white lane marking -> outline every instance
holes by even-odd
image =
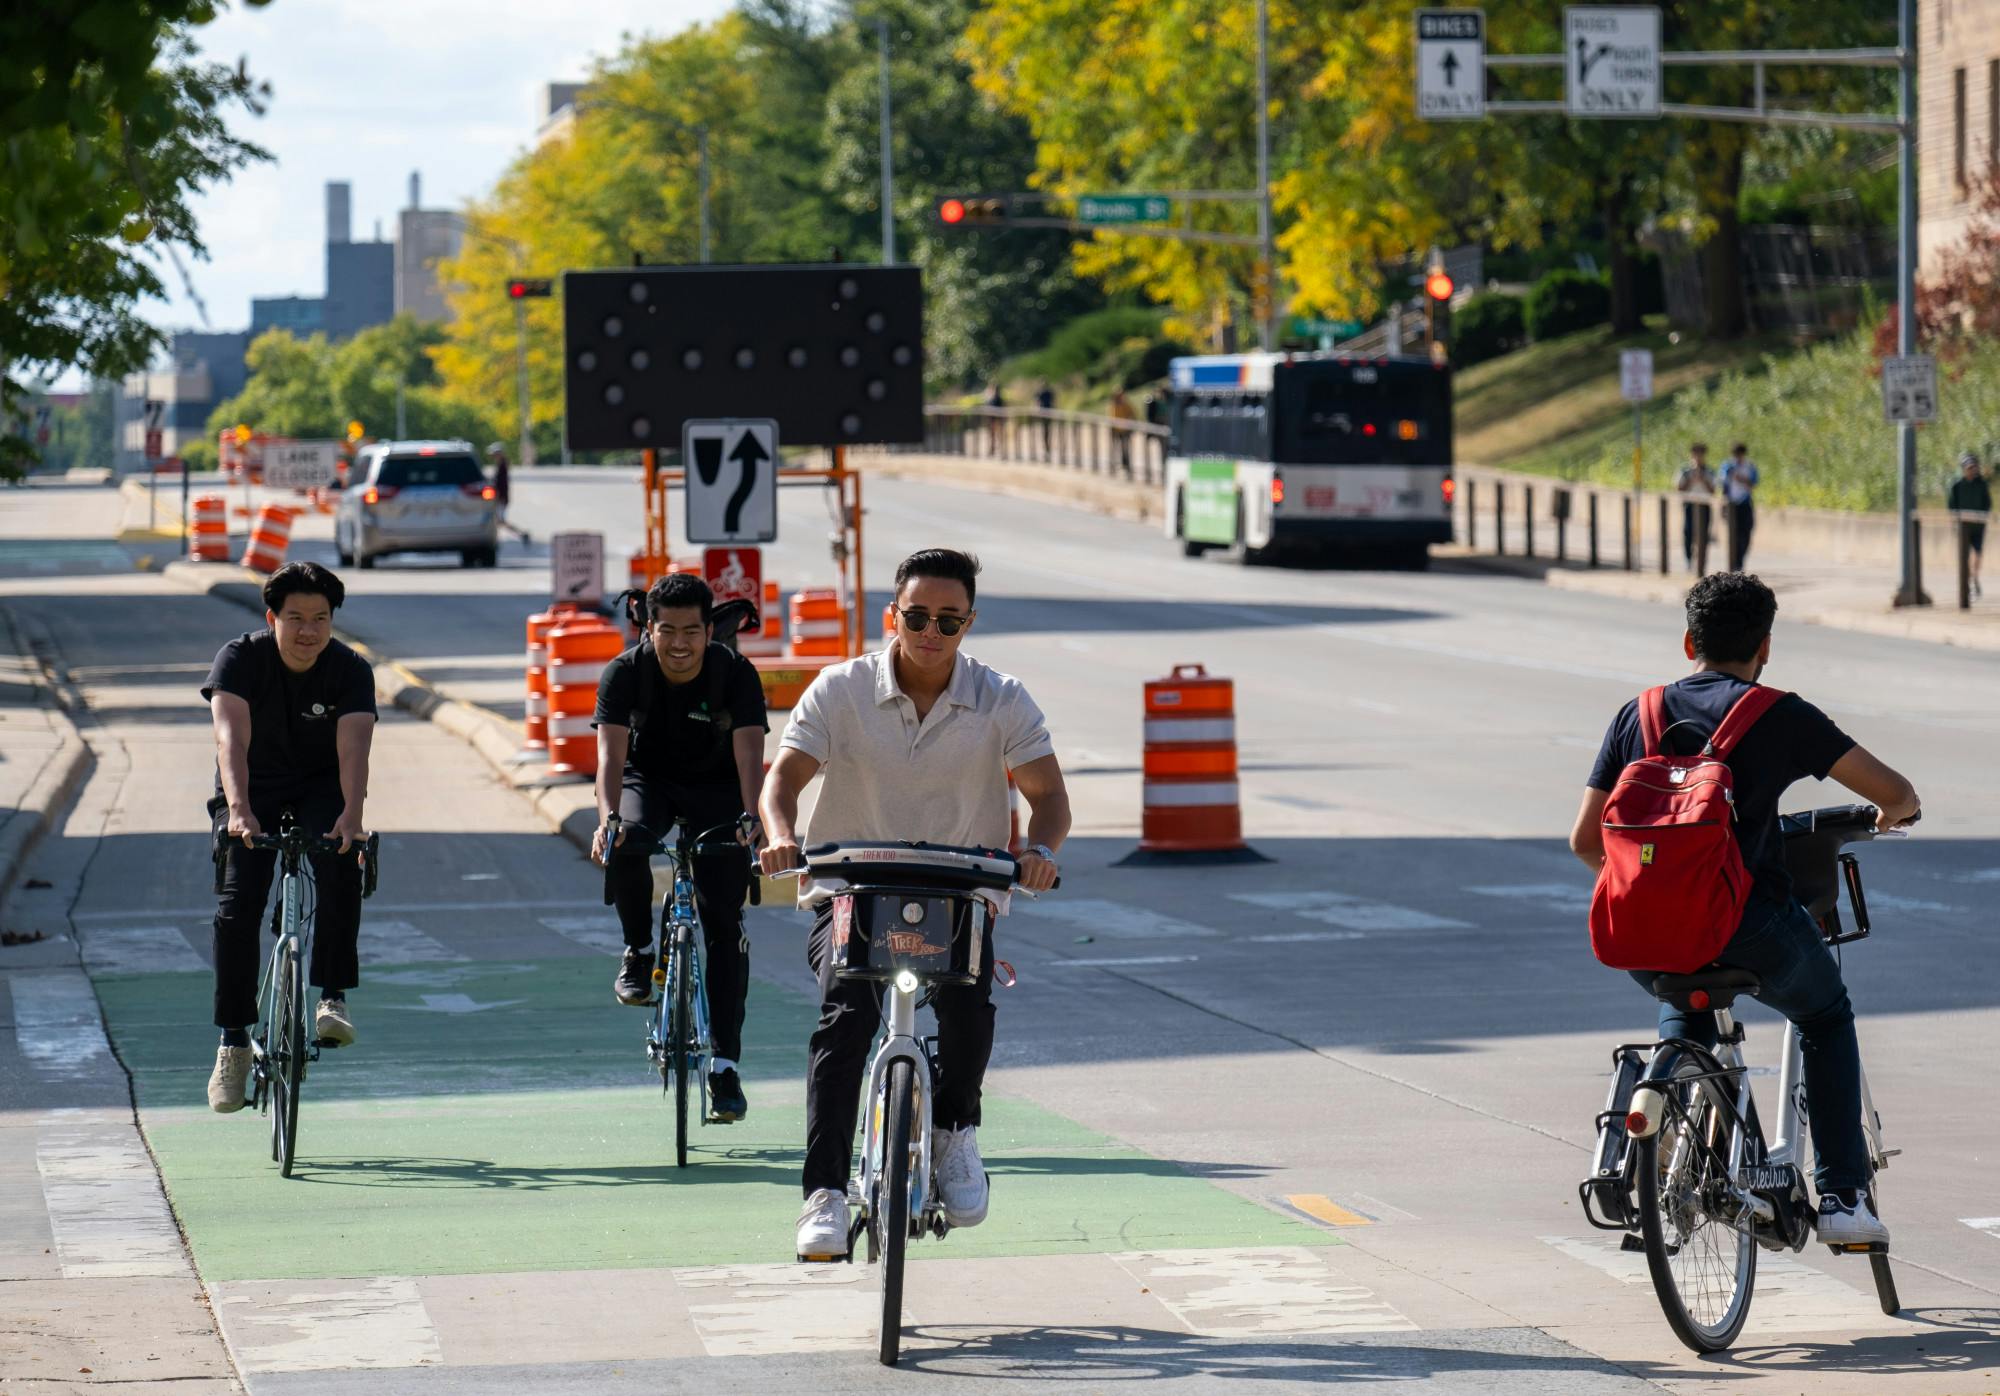
[[[1194,962],[1200,957],[1192,955],[1156,956],[1121,958],[1095,958],[1063,959],[1050,962],[1052,967],[1116,967],[1161,965]]]
[[[79,949],[84,965],[94,975],[126,975],[207,971],[208,965],[177,926],[152,925],[131,927],[107,927],[85,932],[79,937]]]
[[[579,910],[602,906],[601,900],[555,900],[499,901],[488,899],[480,901],[445,901],[399,904],[368,904],[369,912],[384,914],[416,914],[440,912],[497,912],[501,913]],[[141,910],[74,913],[70,920],[84,924],[152,921],[165,918],[193,920],[214,915],[215,907],[211,904],[207,906],[171,909],[150,908]]]
[[[398,1368],[441,1363],[440,1342],[414,1279],[399,1277],[319,1281],[301,1280],[233,1282],[212,1286],[216,1312],[232,1355],[244,1374],[360,1368]]]
[[[424,1011],[451,1014],[467,1014],[516,1005],[526,1001],[520,1000],[508,1000],[489,1002],[477,1002],[469,995],[458,993],[430,994],[421,994],[422,1004],[389,1004],[385,1008],[408,1011]]]
[[[1173,1250],[1112,1255],[1112,1260],[1149,1290],[1197,1336],[1232,1337],[1266,1334],[1317,1334],[1416,1330],[1417,1325],[1363,1287],[1340,1284],[1321,1253],[1301,1246],[1242,1250]]]
[[[545,916],[538,918],[544,927],[585,948],[605,954],[622,954],[625,946],[619,920],[609,913],[589,916]]]
[[[1567,913],[1588,912],[1592,898],[1592,889],[1577,884],[1552,882],[1471,886],[1465,889],[1473,893],[1497,898],[1542,904],[1552,909]]]
[[[828,1349],[867,1349],[875,1346],[880,1304],[879,1288],[861,1282],[871,1271],[850,1264],[796,1265],[742,1265],[674,1270],[674,1282],[690,1293],[689,1309],[697,1334],[711,1357],[819,1352]]]
[[[80,970],[16,972],[10,980],[18,1048],[30,1064],[47,1075],[79,1078],[103,1067],[111,1058],[97,1002],[86,978]]]
[[[1991,868],[1955,875],[1949,880],[1967,884],[1979,884],[2000,882],[2000,868]]]
[[[1391,904],[1376,902],[1336,892],[1310,891],[1303,892],[1229,893],[1230,899],[1272,910],[1288,912],[1301,918],[1361,931],[1403,931],[1469,928],[1470,923]]]
[[[1907,912],[1954,913],[1963,912],[1963,908],[1929,900],[1890,893],[1872,891],[1866,894],[1866,900],[1871,908],[1877,907]]]
[[[368,978],[370,985],[389,984],[423,988],[448,989],[471,980],[491,976],[507,977],[533,974],[537,967],[531,963],[461,962],[442,966],[422,966],[382,971],[369,971]]]
[[[1390,715],[1398,714],[1401,710],[1398,705],[1360,697],[1349,697],[1347,700],[1350,705],[1368,711]]]
[[[1247,938],[1248,942],[1270,944],[1324,942],[1342,942],[1366,939],[1368,933],[1360,931],[1304,931],[1298,932],[1252,936]]]
[[[1989,1217],[1985,1218],[1975,1218],[1961,1219],[1962,1224],[1981,1232],[1995,1239],[2000,1241],[2000,1217]]]
[[[38,1129],[36,1159],[57,1259],[65,1279],[182,1276],[188,1273],[181,1240],[151,1161],[130,1122],[86,1120],[80,1110],[57,1110],[44,1116]]]
[[[1081,898],[1032,903],[1018,900],[1013,903],[1012,912],[1036,918],[1065,921],[1105,939],[1152,939],[1162,937],[1216,937],[1220,931],[1143,908],[1112,900]]]
[[[375,919],[363,916],[358,945],[361,962],[366,965],[380,965],[463,962],[468,956],[451,949],[407,921]]]
[[[498,880],[500,874],[493,872],[483,872],[479,873],[461,874],[461,881],[491,881]]]
[[[1755,1297],[1745,1330],[1775,1333],[1848,1329],[1882,1318],[1871,1294],[1866,1294],[1789,1256],[1764,1252],[1758,1256]],[[1543,1236],[1542,1242],[1626,1285],[1651,1287],[1651,1279],[1644,1253],[1623,1251],[1617,1238]],[[1866,1279],[1865,1265],[1857,1273]]]

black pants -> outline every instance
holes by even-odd
[[[1712,506],[1708,504],[1683,503],[1683,548],[1685,561],[1692,567],[1696,556],[1698,539],[1709,534],[1712,526]]]
[[[216,838],[223,840],[224,857],[212,941],[215,969],[214,1024],[222,1028],[244,1028],[258,1021],[257,989],[263,965],[260,934],[279,856],[275,851],[249,849],[238,839],[227,838],[227,807],[218,795],[208,803]],[[348,856],[320,855],[310,858],[315,883],[308,893],[308,907],[315,907],[309,974],[310,983],[326,992],[341,992],[359,985],[358,936],[360,922],[362,873],[352,850]],[[252,813],[267,834],[276,834],[285,808],[293,809],[298,823],[313,834],[325,834],[337,820],[345,803],[337,782],[293,793],[291,800],[253,800]]]
[[[675,819],[685,819],[691,840],[719,824],[732,824],[744,814],[740,792],[732,787],[674,787],[634,780],[628,771],[620,800],[620,817],[628,832],[622,850],[611,857],[612,891],[626,945],[643,951],[653,946],[656,918],[649,855],[655,844],[671,843]],[[695,857],[694,876],[697,915],[704,932],[705,984],[716,1056],[740,1062],[749,975],[749,947],[742,914],[751,878],[747,850]]]
[[[1754,502],[1750,500],[1730,503],[1732,522],[1730,571],[1741,571],[1748,553],[1755,524]]]
[[[876,981],[837,979],[830,957],[831,904],[817,914],[808,944],[808,962],[817,975],[822,1002],[819,1024],[811,1037],[807,1087],[807,1140],[802,1182],[805,1196],[823,1188],[844,1193],[852,1167],[852,1148],[868,1051],[881,1024],[883,985]],[[937,1082],[931,1123],[940,1129],[979,1125],[982,1087],[995,1037],[995,1010],[991,1000],[994,946],[990,928],[978,980],[973,985],[938,988],[932,1001],[938,1024]]]

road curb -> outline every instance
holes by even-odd
[[[511,789],[520,794],[553,831],[587,854],[597,825],[594,787],[591,783],[570,781],[550,784],[527,775],[518,759],[523,746],[523,733],[516,724],[478,707],[446,695],[401,662],[373,650],[368,644],[336,630],[338,637],[372,665],[377,700],[433,724],[471,747]],[[261,581],[246,580],[245,570],[232,564],[175,562],[162,569],[162,575],[179,586],[216,597],[262,615]]]
[[[0,603],[0,628],[6,629],[13,650],[26,662],[22,668],[36,694],[37,705],[46,711],[59,736],[57,746],[27,790],[20,805],[0,826],[0,905],[4,905],[30,855],[74,801],[94,764],[94,755],[71,716],[65,696],[49,667],[53,663],[45,646],[35,646],[6,605]]]

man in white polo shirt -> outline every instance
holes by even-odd
[[[1006,847],[1009,829],[1006,775],[1010,772],[1032,812],[1018,880],[1031,891],[1048,890],[1057,880],[1056,852],[1070,829],[1070,810],[1063,776],[1040,710],[1020,682],[958,652],[973,618],[978,562],[963,552],[932,548],[906,558],[896,570],[896,636],[883,650],[825,669],[796,705],[761,794],[760,806],[767,842],[760,857],[765,873],[783,872],[803,862],[796,826],[800,794],[817,773],[826,775],[808,828],[811,843],[917,840],[952,846]],[[807,1140],[797,1254],[842,1257],[848,1249],[847,1193],[860,1089],[867,1053],[881,1020],[881,985],[836,979],[829,951],[830,903],[808,889],[807,902],[817,904],[808,957],[819,979],[823,1010],[811,1041],[807,1093]],[[952,1226],[975,1226],[987,1215],[988,1185],[976,1141],[982,1084],[994,1040],[991,937],[975,985],[937,990],[938,1081],[932,1125],[940,1201]]]

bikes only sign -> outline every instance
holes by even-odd
[[[761,549],[753,547],[710,547],[703,552],[703,573],[718,605],[733,600],[746,600],[761,609],[763,592]]]

